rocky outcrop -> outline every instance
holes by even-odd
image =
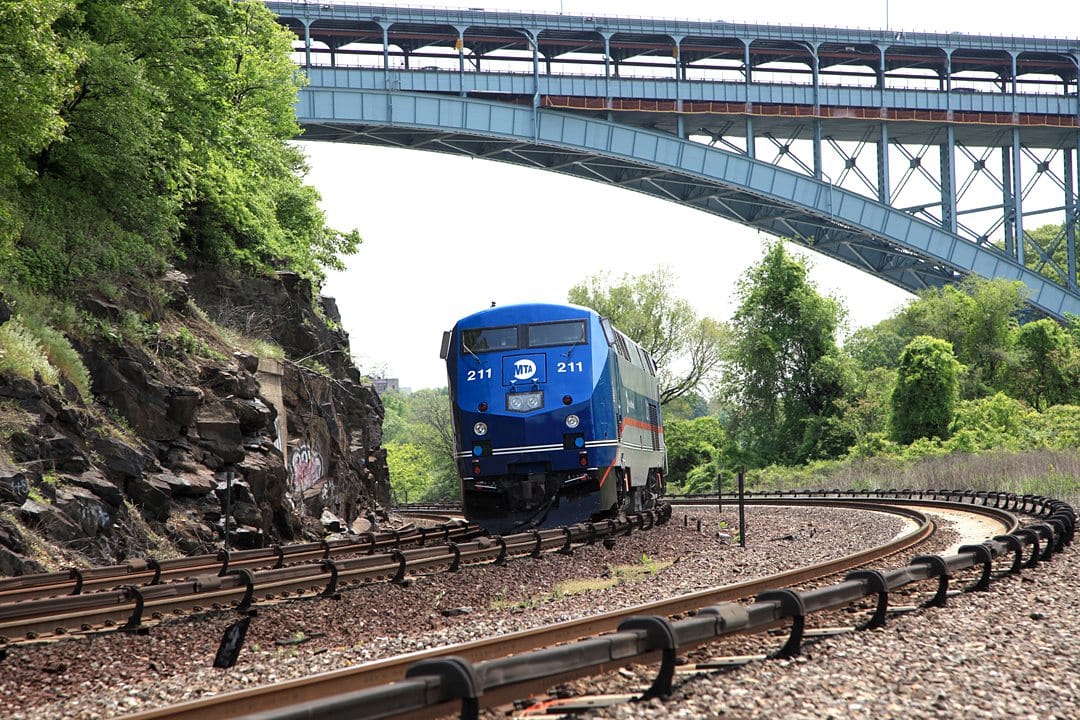
[[[361,383],[332,301],[316,300],[309,282],[291,274],[252,280],[200,273],[190,281],[179,271],[169,271],[156,293],[132,293],[121,301],[87,297],[83,308],[107,325],[133,312],[159,331],[156,336],[135,341],[97,342],[78,347],[92,379],[93,405],[81,404],[73,387],[63,392],[36,382],[0,375],[0,410],[18,414],[0,447],[0,575],[39,571],[41,565],[31,560],[25,531],[47,542],[81,551],[95,562],[113,562],[145,552],[146,538],[137,538],[130,528],[143,523],[183,552],[206,552],[224,544],[227,527],[230,547],[251,547],[324,535],[324,514],[338,530],[370,512],[387,493],[388,482],[381,442],[382,404],[372,388]],[[257,356],[228,346],[190,303],[192,298],[220,325],[282,345],[288,357],[316,360],[309,367],[287,360],[272,363],[269,372]],[[0,311],[11,312],[0,297]]]

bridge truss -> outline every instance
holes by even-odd
[[[645,193],[712,213],[809,246],[911,291],[943,285],[971,274],[1020,280],[1028,286],[1032,310],[1058,319],[1080,312],[1076,251],[1080,222],[1077,173],[1080,138],[1080,41],[634,19],[269,1],[280,22],[296,32],[295,55],[310,77],[297,108],[308,139],[424,149],[498,160],[577,176]]]

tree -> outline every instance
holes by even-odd
[[[1072,337],[1061,325],[1050,319],[1042,319],[1022,325],[1016,332],[1016,345],[1018,349],[1017,366],[1013,375],[1015,385],[1014,394],[1023,399],[1040,412],[1048,406],[1069,402],[1076,395],[1075,386],[1078,376],[1076,344]]]
[[[891,399],[891,426],[894,439],[906,445],[919,438],[948,438],[959,398],[959,381],[961,366],[955,357],[951,344],[942,339],[928,336],[918,336],[907,345],[902,353],[895,386]]]
[[[896,318],[888,318],[873,326],[859,328],[846,338],[843,344],[843,350],[863,371],[869,371],[875,368],[896,368],[903,348],[911,338],[902,333]]]
[[[568,302],[591,308],[611,320],[612,324],[644,348],[652,357],[658,368],[662,404],[699,390],[720,365],[728,331],[723,324],[707,317],[699,317],[687,301],[672,296],[668,289],[676,281],[672,271],[664,266],[647,274],[638,276],[624,275],[618,283],[611,283],[607,274],[601,274],[574,286],[568,292]]]
[[[723,385],[727,396],[737,408],[733,428],[742,450],[759,463],[798,463],[832,454],[836,445],[829,436],[829,418],[837,417],[849,374],[836,346],[835,335],[845,313],[838,300],[821,296],[809,281],[805,264],[787,254],[781,242],[768,247],[761,261],[750,269],[738,288],[739,306],[732,322],[733,337]]]
[[[339,233],[327,228],[314,190],[303,185],[303,155],[290,141],[299,131],[293,109],[300,80],[291,59],[291,35],[262,3],[239,3],[228,0],[175,0],[163,4],[138,0],[81,0],[76,4],[59,0],[35,0],[29,3],[6,3],[0,11],[6,34],[18,39],[13,51],[0,50],[0,74],[8,60],[24,72],[17,83],[0,82],[4,141],[0,139],[0,177],[8,178],[8,166],[26,167],[16,203],[18,216],[0,226],[13,228],[3,270],[40,292],[72,291],[122,274],[150,274],[181,251],[190,261],[238,266],[259,271],[284,267],[319,280],[324,267],[340,265],[339,254],[354,251],[360,238],[354,233]],[[29,15],[16,9],[29,5]]]
[[[5,39],[0,46],[0,172],[0,186],[31,179],[34,173],[25,161],[52,141],[62,137],[64,126],[59,110],[71,97],[75,58],[62,44],[62,40],[53,27],[62,17],[73,10],[73,0],[25,0],[0,4],[0,29]]]
[[[402,501],[406,492],[410,501],[441,500],[461,497],[454,455],[455,447],[447,388],[421,390],[405,395],[395,392],[387,392],[382,399],[387,413],[384,418],[384,436],[388,450],[388,461],[391,483]]]
[[[896,319],[898,335],[910,339],[922,334],[937,337],[951,343],[958,361],[969,369],[962,388],[963,397],[980,397],[991,393],[1007,384],[1003,372],[1010,360],[1012,334],[1023,307],[1024,287],[1022,283],[1000,279],[988,280],[970,275],[957,285],[923,291],[918,298],[903,309]]]
[[[23,2],[7,2],[0,4],[0,33],[5,39],[0,45],[0,267],[10,267],[15,260],[13,244],[23,223],[20,211],[20,188],[33,181],[34,173],[29,160],[45,146],[63,136],[64,124],[59,111],[72,94],[75,58],[64,46],[53,26],[74,7],[72,0],[27,0]]]
[[[684,483],[689,475],[695,468],[717,463],[720,459],[727,440],[726,435],[717,418],[707,416],[688,420],[678,420],[671,422],[665,422],[665,442],[667,451],[668,469],[667,481],[674,483]]]

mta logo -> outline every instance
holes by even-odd
[[[536,365],[532,360],[526,359],[520,359],[515,361],[513,366],[515,379],[520,380],[526,380],[534,376],[536,372]]]

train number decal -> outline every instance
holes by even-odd
[[[478,370],[468,370],[466,379],[470,382],[478,380],[487,380],[492,378],[492,368],[483,368]]]
[[[579,373],[584,372],[583,363],[582,361],[578,361],[574,362],[558,362],[556,372],[559,373]]]

